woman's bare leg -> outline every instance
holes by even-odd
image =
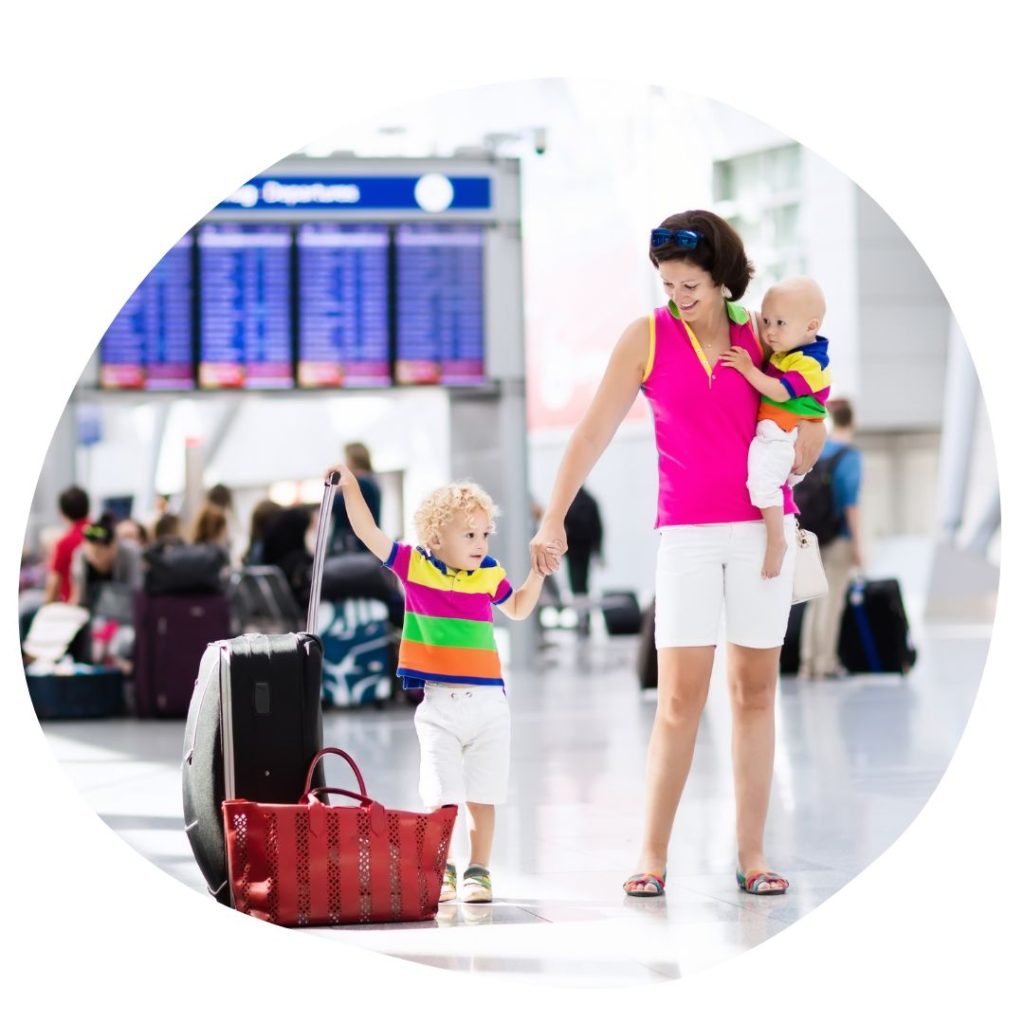
[[[775,699],[778,677],[780,648],[757,649],[728,644],[728,678],[733,720],[732,748],[736,802],[737,835],[739,867],[744,876],[768,869],[764,851],[764,836],[773,772],[775,744]]]
[[[715,647],[666,648],[658,651],[658,682],[656,715],[648,748],[645,791],[644,828],[639,861],[639,871],[663,876],[667,862],[669,841],[678,804],[691,766],[700,718],[708,693]],[[656,892],[656,887],[648,884],[644,889]]]

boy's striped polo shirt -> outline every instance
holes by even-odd
[[[503,685],[500,663],[494,637],[492,605],[502,604],[514,592],[501,565],[488,555],[476,570],[458,570],[447,566],[424,550],[395,542],[388,558],[383,564],[402,580],[405,590],[405,614],[397,674],[403,677],[403,688],[420,688],[424,680],[479,685]]]
[[[831,372],[829,368],[828,339],[817,335],[813,342],[788,351],[773,354],[764,369],[766,375],[780,381],[790,396],[785,402],[777,402],[762,395],[757,420],[773,420],[782,430],[791,431],[801,420],[819,420],[824,418],[831,385]]]

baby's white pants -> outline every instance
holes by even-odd
[[[760,420],[757,425],[755,438],[751,442],[748,452],[748,474],[747,485],[752,503],[759,509],[783,505],[782,488],[787,482],[792,487],[805,477],[791,473],[795,457],[796,427],[787,432],[772,420]]]

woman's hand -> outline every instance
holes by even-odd
[[[725,365],[733,368],[746,378],[749,378],[754,368],[752,360],[747,350],[740,346],[733,346],[721,355],[719,361]]]
[[[567,549],[565,530],[562,522],[543,520],[530,544],[531,564],[533,569],[544,576],[549,575],[559,568],[561,557]]]
[[[797,439],[795,445],[795,457],[793,472],[798,475],[804,475],[809,472],[817,461],[824,446],[827,436],[827,431],[822,421],[809,421],[803,420],[797,426]]]

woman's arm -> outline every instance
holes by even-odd
[[[635,321],[626,328],[612,353],[600,384],[583,418],[572,434],[560,464],[551,495],[539,527],[530,545],[533,569],[545,575],[555,571],[566,548],[564,521],[566,511],[586,477],[605,449],[635,400],[641,384],[647,361],[650,335],[649,319],[645,317]]]

